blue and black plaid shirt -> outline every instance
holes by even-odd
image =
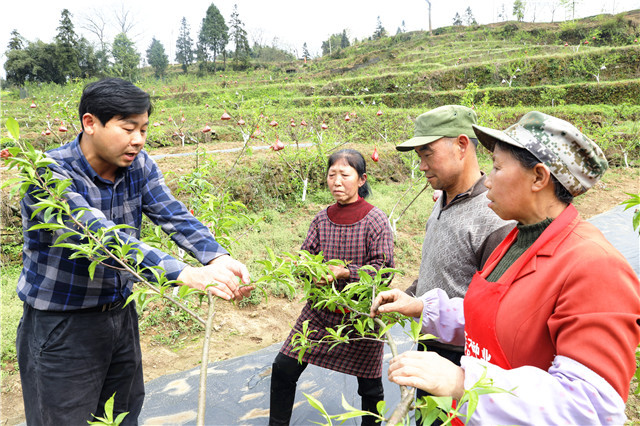
[[[157,165],[144,150],[140,152],[130,167],[119,171],[114,182],[103,179],[89,165],[80,148],[80,134],[73,142],[46,153],[58,163],[50,166],[56,178],[72,180],[66,195],[72,210],[79,207],[88,208],[81,219],[85,224],[97,221],[95,226],[110,227],[119,224],[127,224],[134,228],[119,230],[121,238],[130,243],[136,243],[145,255],[141,266],[161,266],[165,271],[168,279],[176,279],[186,264],[150,246],[139,241],[143,213],[154,223],[159,225],[177,244],[204,264],[228,252],[217,243],[209,230],[192,215],[183,204],[172,196]],[[35,308],[42,310],[61,311],[95,307],[125,298],[131,293],[133,278],[130,274],[100,265],[96,267],[94,278],[90,279],[88,268],[91,261],[85,258],[69,259],[73,251],[67,248],[50,247],[60,234],[42,230],[27,231],[34,225],[43,221],[42,211],[32,219],[32,205],[37,201],[28,193],[21,202],[24,240],[23,257],[23,268],[17,287],[19,298]]]

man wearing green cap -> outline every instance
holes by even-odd
[[[465,345],[465,354],[459,367],[435,354],[410,351],[393,358],[389,366],[389,380],[400,385],[414,386],[442,397],[460,398],[480,380],[489,380],[494,387],[511,391],[479,396],[473,403],[473,413],[464,423],[481,425],[512,424],[550,425],[559,424],[626,424],[625,407],[631,381],[637,368],[636,353],[640,335],[640,281],[625,257],[612,246],[595,226],[581,218],[571,200],[595,185],[609,165],[601,149],[570,122],[532,110],[504,131],[474,125],[477,138],[492,153],[493,167],[486,181],[489,208],[502,218],[517,221],[517,225],[492,253],[482,269],[474,275],[464,298],[448,298],[440,288],[428,292],[419,298],[411,297],[396,289],[378,293],[370,314],[397,312],[422,320],[422,332],[438,335],[444,341]],[[472,404],[462,404],[458,408],[463,414]]]
[[[422,252],[422,259],[418,278],[405,292],[418,297],[435,287],[445,291],[449,297],[463,297],[475,272],[480,269],[495,247],[500,243],[515,224],[501,220],[488,206],[489,201],[486,196],[485,175],[480,169],[476,155],[477,138],[472,127],[477,121],[475,111],[463,106],[449,105],[436,108],[416,117],[414,137],[395,147],[400,151],[415,151],[421,160],[420,167],[434,190],[442,190],[442,195],[436,202],[427,223]],[[459,365],[464,347],[446,345],[437,341],[429,341],[427,349],[435,352]]]

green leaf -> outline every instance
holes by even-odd
[[[332,425],[331,417],[329,415],[321,402],[311,395],[304,393],[303,394],[306,398],[311,406],[321,413],[322,416],[326,419],[328,423],[326,424],[331,425]]]
[[[367,415],[375,415],[378,413],[373,413],[357,409],[349,404],[346,400],[343,393],[342,396],[342,405],[343,409],[347,410],[349,412],[333,416],[332,417],[339,421],[343,422],[351,418],[361,417]]]
[[[124,419],[129,413],[130,412],[123,412],[118,415],[114,421],[114,426],[117,426],[121,424]]]
[[[11,117],[8,117],[6,121],[5,125],[7,129],[11,135],[15,140],[18,140],[20,135],[19,128],[19,124],[15,118]]]
[[[391,324],[388,324],[379,332],[378,337],[381,338],[396,324],[392,323],[389,323]]]
[[[88,270],[90,279],[92,280],[94,279],[95,269],[99,262],[95,261],[94,261],[89,265]]]
[[[420,335],[422,327],[422,316],[421,314],[419,321],[415,321],[415,320],[411,321],[409,334],[411,338],[414,342],[418,342],[419,340]]]
[[[30,227],[28,231],[43,229],[51,231],[62,229],[66,229],[68,228],[64,225],[55,224],[49,223],[39,223],[41,224],[32,225],[34,226]]]
[[[475,411],[477,407],[479,401],[479,397],[478,393],[474,392],[470,392],[468,393],[469,399],[468,397],[467,414],[467,418],[471,417]]]
[[[54,245],[60,244],[63,241],[73,236],[78,235],[77,232],[67,232],[62,234],[55,240]]]
[[[105,411],[105,416],[109,419],[111,420],[113,416],[113,411],[115,395],[115,391],[114,393],[105,403],[104,409]]]

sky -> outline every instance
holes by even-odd
[[[62,10],[66,8],[71,12],[76,32],[97,44],[99,39],[85,28],[89,19],[98,19],[101,15],[107,23],[106,30],[107,40],[112,41],[118,30],[115,18],[116,12],[126,12],[129,20],[134,24],[128,35],[136,44],[138,52],[145,56],[153,36],[162,43],[172,63],[175,58],[175,46],[182,18],[185,17],[190,27],[191,38],[195,41],[208,7],[213,1],[228,23],[235,4],[248,33],[250,44],[256,41],[263,45],[276,45],[297,54],[302,55],[302,45],[306,42],[312,56],[321,55],[321,43],[332,34],[339,33],[346,29],[350,39],[370,37],[375,30],[378,16],[387,31],[393,35],[403,23],[407,31],[428,30],[428,2],[424,0],[325,0],[321,1],[295,0],[187,0],[173,2],[158,0],[104,0],[100,2],[88,2],[84,0],[11,0],[3,3],[0,21],[0,74],[4,76],[5,51],[14,28],[28,41],[41,40],[48,43],[54,41]],[[432,28],[451,25],[455,14],[463,15],[468,6],[480,25],[499,21],[498,15],[502,7],[510,14],[514,0],[430,0]],[[615,13],[640,8],[640,0],[577,0],[576,18],[603,13]],[[527,5],[524,21],[550,22],[553,8],[555,21],[572,17],[558,6],[560,0],[524,0]]]

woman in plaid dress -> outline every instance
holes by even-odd
[[[394,266],[393,253],[393,237],[385,213],[363,200],[369,195],[366,171],[366,162],[358,151],[347,149],[335,153],[328,159],[327,184],[336,202],[316,215],[311,224],[302,248],[314,254],[323,252],[325,260],[338,259],[347,262],[347,267],[330,266],[337,280],[335,286],[340,291],[347,283],[359,281],[357,270],[367,264],[377,269]],[[323,344],[307,349],[300,364],[297,359],[298,355],[290,345],[292,337],[302,329],[302,323],[309,319],[309,329],[317,331],[309,336],[316,341],[328,334],[325,329],[342,324],[345,314],[324,309],[313,309],[311,303],[307,302],[292,331],[274,361],[271,380],[271,390],[270,425],[288,425],[291,418],[297,382],[308,363],[355,376],[358,381],[358,393],[362,396],[362,410],[376,412],[376,404],[383,399],[382,372],[383,343],[369,340],[353,340],[346,344],[338,345],[329,351],[329,345]],[[364,416],[362,425],[374,425],[374,417]],[[331,284],[333,278],[328,276],[327,283]]]

